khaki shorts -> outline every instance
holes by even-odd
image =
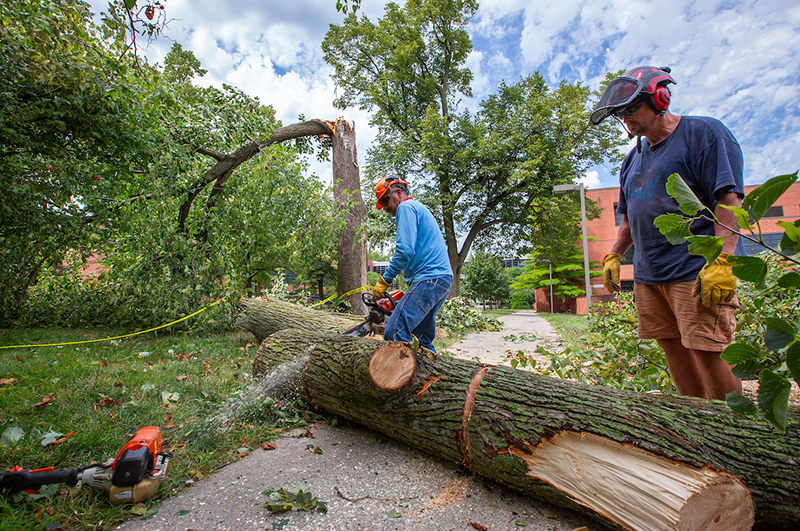
[[[640,339],[669,339],[680,338],[683,346],[690,349],[720,352],[725,349],[732,340],[736,327],[734,311],[739,305],[737,296],[730,303],[723,303],[706,308],[702,303],[702,297],[691,295],[694,280],[674,284],[655,286],[635,283],[634,294],[638,315],[638,333]]]

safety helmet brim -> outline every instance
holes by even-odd
[[[670,75],[670,69],[666,67],[648,67],[637,67],[628,71],[623,75],[612,80],[606,88],[590,117],[590,121],[593,125],[597,125],[610,115],[634,102],[639,95],[653,95],[658,87],[676,83]]]

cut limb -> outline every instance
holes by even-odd
[[[390,342],[380,346],[370,358],[368,366],[369,373],[374,384],[382,389],[393,390],[398,389],[405,385],[414,375],[416,364],[413,352],[402,343]]]
[[[669,530],[749,531],[754,523],[754,505],[749,493],[743,483],[737,477],[707,468],[703,469],[682,464],[594,434],[564,431],[542,442],[529,455],[511,445],[509,452],[526,462],[529,476],[548,483],[589,508],[627,529],[654,531]],[[635,505],[630,505],[630,500],[637,500]]]
[[[374,356],[387,342],[302,330],[282,330],[263,341],[254,360],[254,377],[264,376],[287,362],[303,356],[305,367],[297,371],[300,396],[323,413],[354,421],[437,457],[461,464],[478,474],[537,499],[582,512],[614,529],[702,531],[709,529],[746,529],[755,517],[754,529],[796,531],[800,510],[800,411],[790,407],[785,434],[779,434],[764,420],[734,414],[724,402],[672,396],[645,394],[551,378],[502,366],[482,366],[474,362],[442,356],[432,359],[410,348],[416,363],[409,379],[405,360],[386,355],[381,363],[382,385],[377,384],[369,365]],[[589,476],[601,447],[608,454],[606,472],[597,470],[592,487]],[[650,514],[662,519],[662,527],[648,527]],[[576,441],[586,443],[583,453],[566,444]],[[602,440],[603,444],[589,447],[588,443]]]

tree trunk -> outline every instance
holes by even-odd
[[[354,129],[344,119],[338,119],[334,127],[334,134],[332,138],[334,198],[344,216],[345,226],[338,238],[338,290],[339,296],[367,285],[367,233],[361,229],[367,212],[360,191],[360,182]],[[348,295],[352,314],[362,315],[368,312],[361,298],[361,292]]]
[[[330,331],[336,333],[340,333],[357,324],[363,322],[363,317],[341,314],[333,314],[274,299],[258,298],[243,298],[239,303],[235,322],[236,326],[255,335],[256,341],[260,344],[268,336],[279,330],[290,328],[313,331]]]
[[[800,414],[795,407],[790,411],[785,435],[775,433],[772,426],[760,420],[733,414],[724,402],[636,393],[548,378],[502,366],[490,367],[446,357],[431,359],[400,344],[301,330],[284,330],[268,338],[259,348],[254,365],[254,376],[263,376],[287,361],[301,359],[296,385],[309,403],[326,413],[355,421],[441,458],[461,463],[475,472],[539,499],[586,513],[613,527],[637,530],[676,529],[731,530],[750,529],[754,502],[756,529],[793,530],[800,519]]]

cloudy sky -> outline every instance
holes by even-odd
[[[528,74],[539,70],[553,87],[561,80],[581,81],[596,88],[607,72],[644,64],[671,66],[674,79],[672,112],[719,117],[733,132],[744,149],[746,184],[758,184],[773,176],[800,170],[800,5],[796,0],[557,0],[483,0],[469,27],[475,49],[467,61],[474,74],[472,107],[496,90],[501,80],[511,84]],[[165,35],[193,51],[208,72],[201,83],[218,85],[228,83],[272,106],[285,125],[296,122],[298,117],[333,119],[341,115],[355,124],[362,164],[369,145],[376,140],[368,125],[369,116],[357,109],[337,110],[331,105],[336,93],[330,78],[331,69],[324,61],[320,44],[330,24],[340,24],[344,16],[335,9],[336,0],[165,0],[170,22]],[[582,178],[592,188],[617,186],[617,176],[601,166]],[[165,38],[151,44],[146,54],[152,62],[160,62],[172,43]],[[384,12],[384,0],[363,0],[362,12],[375,22]],[[312,164],[312,168],[321,178],[330,180],[330,170],[324,165]],[[91,0],[99,9],[105,5],[101,0]]]

